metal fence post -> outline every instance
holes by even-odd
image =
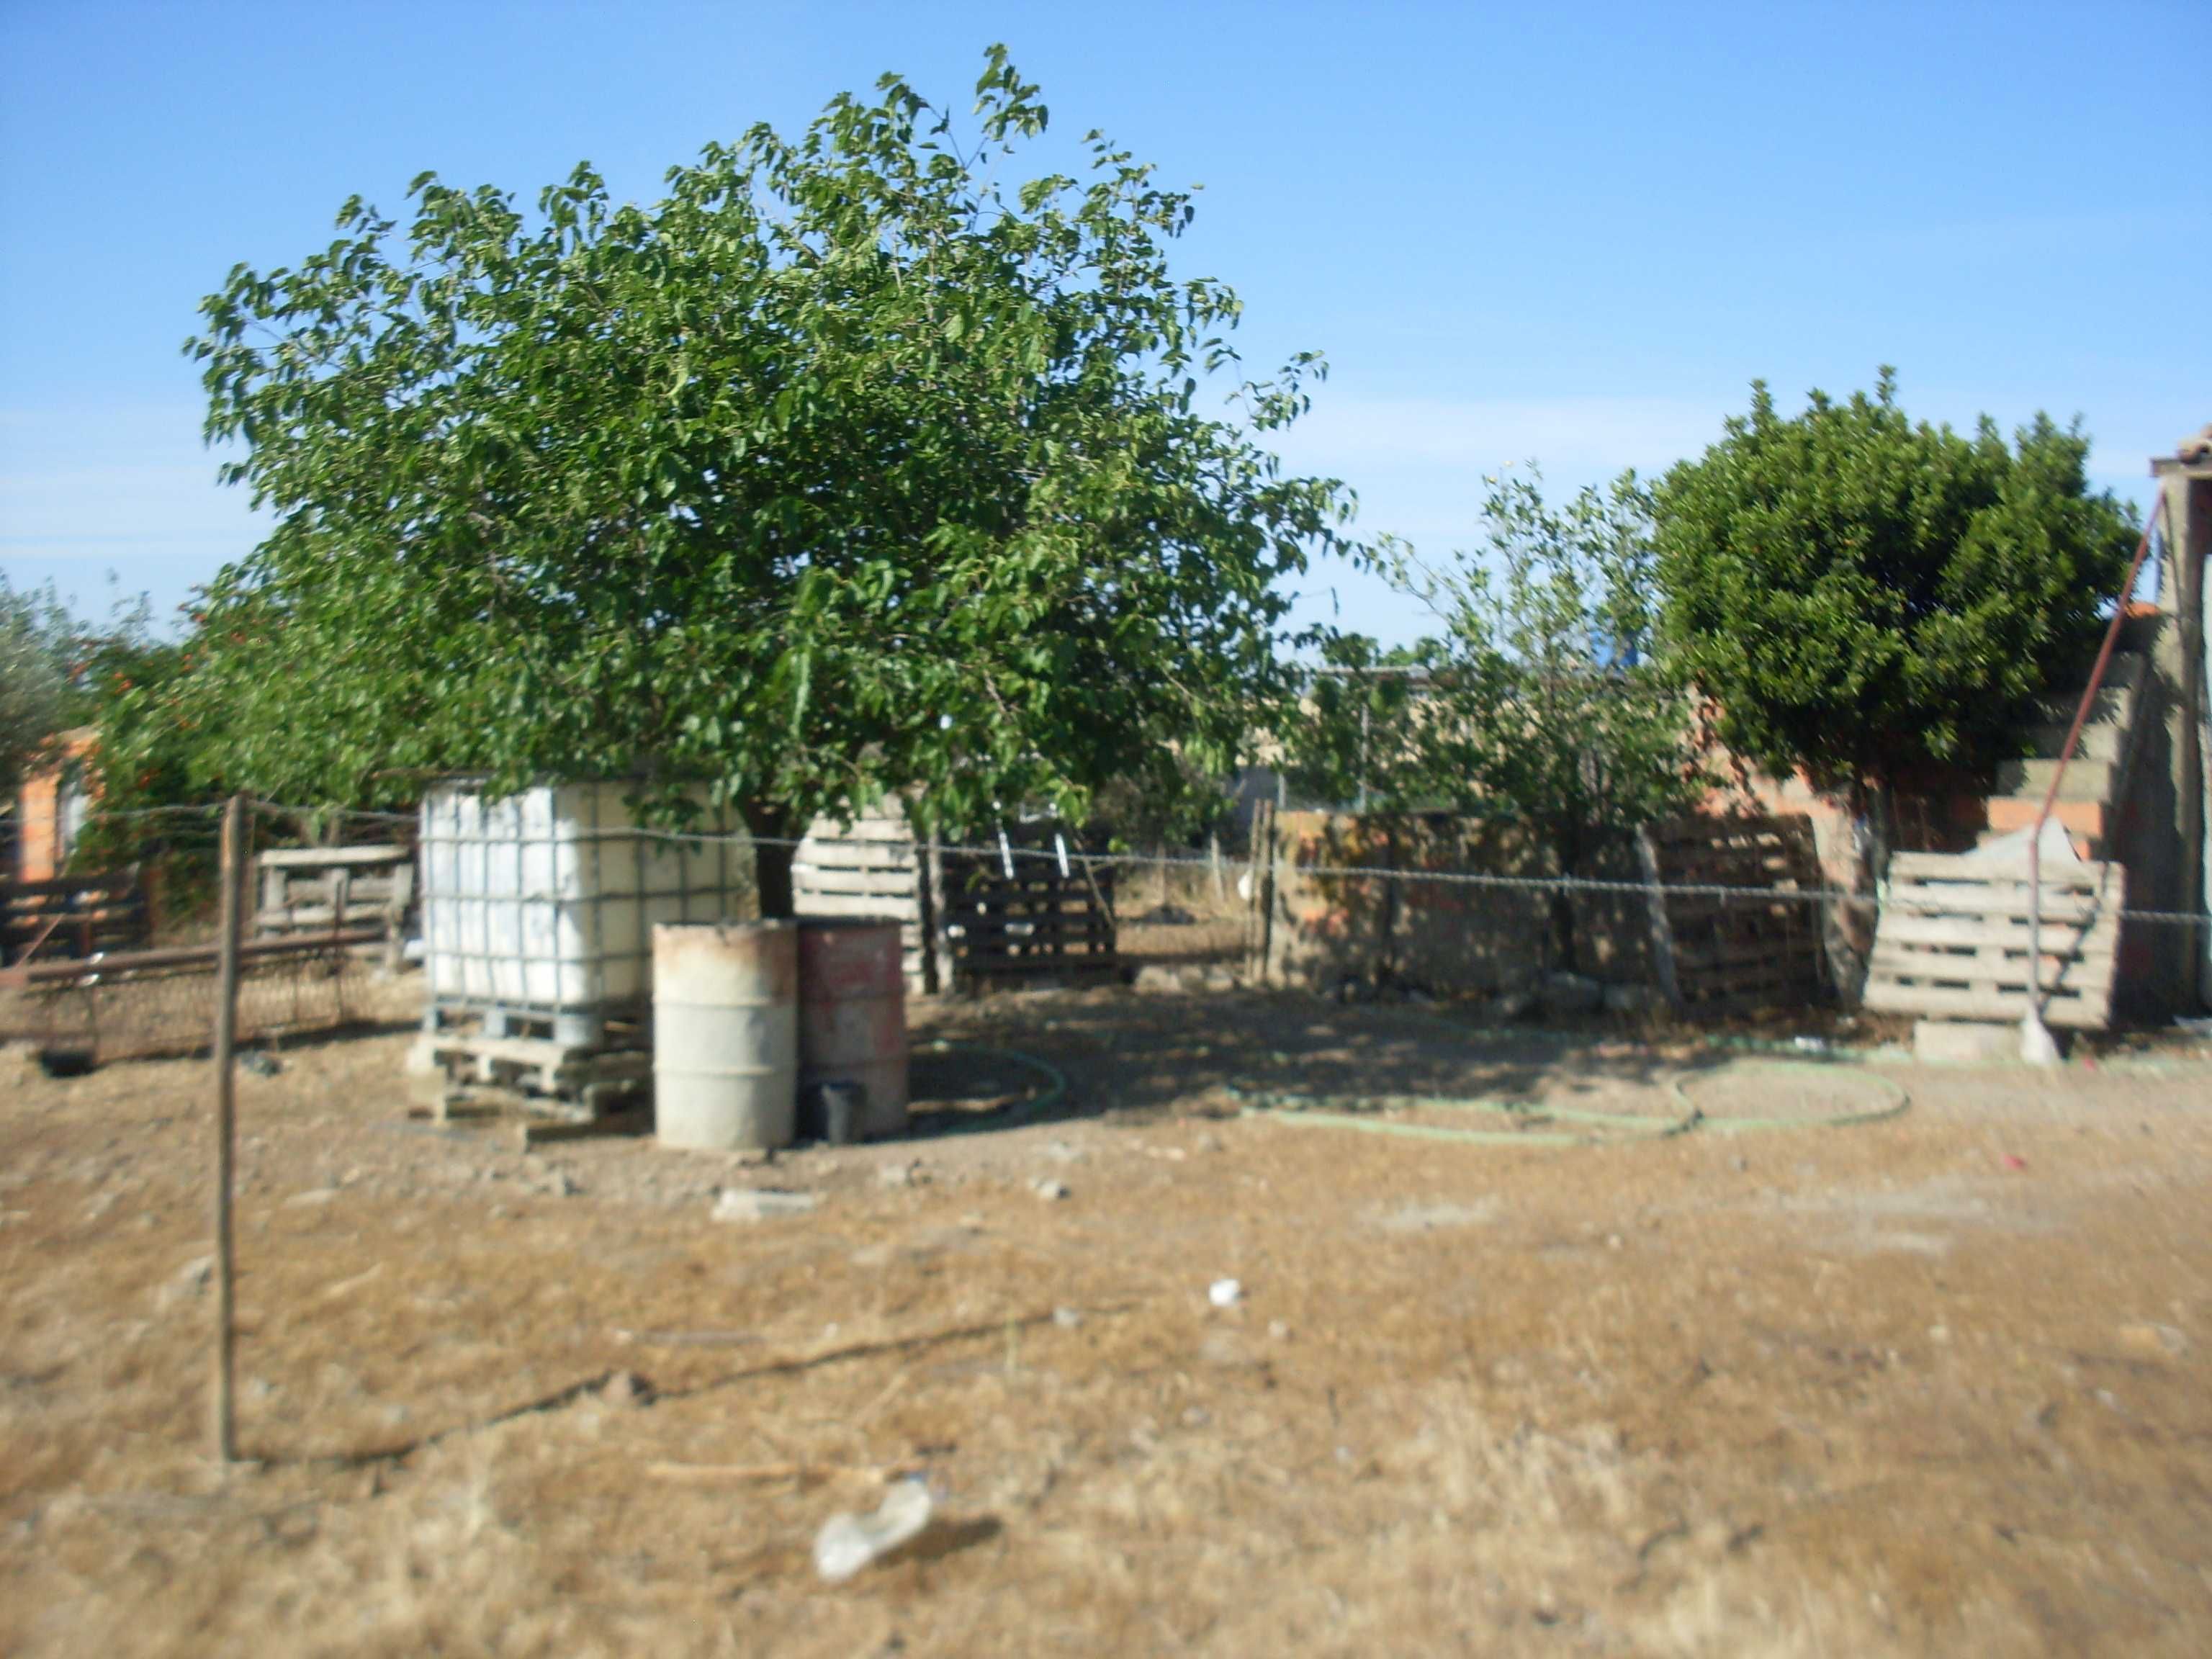
[[[237,1461],[234,1386],[234,1336],[233,1197],[234,1160],[234,1061],[246,805],[244,795],[234,795],[226,807],[222,830],[220,940],[213,1049],[215,1083],[212,1212],[215,1235],[216,1332],[212,1364],[211,1417],[215,1457],[222,1464]]]

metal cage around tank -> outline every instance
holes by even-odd
[[[543,1029],[557,1042],[582,1048],[605,1044],[610,1022],[646,1022],[651,1011],[653,926],[737,920],[750,893],[750,860],[728,813],[701,803],[693,834],[668,834],[641,826],[624,798],[635,785],[594,782],[539,786],[505,798],[491,798],[472,782],[447,781],[426,791],[422,808],[420,845],[428,1024],[472,1016],[493,1038]]]

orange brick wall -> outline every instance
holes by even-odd
[[[94,744],[95,733],[87,727],[62,734],[53,752],[22,781],[18,798],[19,842],[16,875],[23,880],[46,880],[60,874],[65,860],[58,844],[64,801],[64,782],[72,771],[78,769]]]

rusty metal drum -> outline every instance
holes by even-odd
[[[861,1139],[902,1133],[908,1122],[908,1059],[905,1017],[902,925],[896,919],[807,917],[799,924],[799,1065],[802,1091],[829,1085],[857,1085],[863,1092],[854,1126]]]
[[[790,921],[694,925],[658,923],[653,929],[653,1066],[656,1136],[666,1146],[722,1151],[776,1148],[791,1145],[795,1136],[799,1074],[799,933]]]

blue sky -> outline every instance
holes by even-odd
[[[1533,457],[1559,487],[1698,453],[1763,375],[1790,408],[1810,386],[1847,392],[1895,362],[1906,409],[1929,419],[2083,417],[2100,481],[2142,501],[2147,459],[2212,417],[2212,333],[2202,323],[2212,252],[2200,79],[2209,15],[2204,3],[1664,5],[1066,5],[809,4],[156,3],[0,0],[0,574],[105,606],[108,573],[167,608],[257,538],[242,495],[216,486],[194,368],[177,349],[233,263],[285,264],[329,241],[336,207],[356,191],[392,210],[417,171],[533,193],[588,158],[621,194],[650,200],[666,167],[761,118],[796,128],[831,94],[892,69],[964,110],[984,45],[1002,39],[1047,97],[1062,143],[1097,125],[1202,195],[1182,270],[1226,278],[1248,304],[1242,347],[1255,367],[1317,347],[1334,365],[1312,416],[1279,446],[1300,469],[1340,475],[1360,494],[1362,532],[1399,532],[1431,553],[1471,542],[1486,471]],[[1317,570],[1304,607],[1399,640],[1421,630],[1420,615],[1370,580]]]

